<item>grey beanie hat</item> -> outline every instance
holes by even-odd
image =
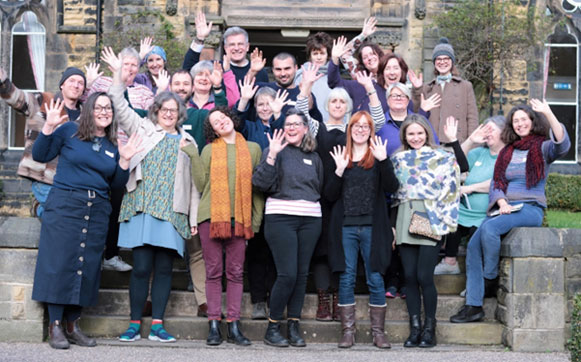
[[[435,59],[439,56],[447,56],[451,58],[453,64],[454,62],[455,64],[455,59],[454,50],[448,39],[444,37],[443,37],[441,38],[440,38],[439,42],[435,47],[433,51],[432,57],[432,61],[435,62]]]

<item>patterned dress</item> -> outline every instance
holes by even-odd
[[[128,193],[124,196],[119,218],[120,223],[121,221],[118,246],[132,248],[147,244],[176,250],[182,257],[184,250],[184,239],[190,238],[190,229],[187,215],[173,212],[173,199],[178,150],[181,136],[167,134],[165,138],[158,143],[155,148],[148,153],[141,164],[142,178],[133,192]]]

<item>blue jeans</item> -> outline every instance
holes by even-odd
[[[41,218],[44,211],[44,206],[46,202],[49,192],[53,186],[48,184],[36,181],[33,181],[31,188],[34,196],[39,203],[37,210],[37,217]]]
[[[467,288],[466,299],[466,304],[473,306],[482,306],[484,295],[484,278],[489,279],[495,279],[498,274],[498,269],[501,240],[501,235],[508,233],[513,227],[534,227],[542,225],[543,213],[543,209],[535,204],[525,203],[523,207],[520,211],[509,214],[492,217],[487,217],[473,235],[468,243],[466,259]]]
[[[342,242],[345,258],[345,271],[340,275],[339,284],[339,305],[351,305],[355,303],[355,299],[354,290],[357,272],[357,263],[360,250],[364,264],[367,283],[370,292],[369,301],[369,305],[380,306],[385,306],[385,289],[382,275],[378,272],[372,272],[370,269],[370,260],[372,236],[372,226],[344,226],[342,229]]]

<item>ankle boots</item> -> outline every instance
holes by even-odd
[[[250,340],[243,335],[240,329],[240,323],[237,319],[236,321],[228,322],[228,329],[227,342],[242,346],[248,346],[251,344]]]
[[[423,330],[422,329],[421,340],[419,346],[421,348],[428,348],[436,346],[436,318],[430,318],[426,317]]]
[[[411,315],[410,318],[410,334],[408,338],[404,343],[404,347],[415,347],[428,348],[433,347],[437,344],[436,341],[436,319],[434,318],[426,317],[425,322],[423,328],[421,328],[421,323],[419,315]]]
[[[60,321],[57,320],[52,323],[50,323],[49,328],[49,344],[52,348],[57,349],[68,349],[70,346],[70,344],[66,337]]]
[[[264,341],[265,344],[277,347],[289,347],[289,341],[285,338],[284,338],[280,332],[280,322],[276,321],[269,320],[268,326],[265,334]]]
[[[219,345],[223,342],[220,329],[220,320],[210,320],[209,323],[209,331],[206,343],[208,345]]]
[[[293,319],[289,319],[287,322],[287,335],[288,341],[291,346],[298,347],[305,347],[306,345],[305,341],[304,340],[301,336],[299,328],[299,320]]]
[[[87,337],[81,330],[78,324],[79,319],[72,322],[67,322],[67,326],[65,330],[65,335],[68,340],[71,344],[75,344],[79,346],[88,347],[93,347],[97,344],[95,339]]]
[[[410,333],[408,339],[404,343],[404,347],[408,348],[411,347],[418,347],[420,343],[421,335],[421,324],[420,315],[411,315],[409,323],[410,325]]]
[[[384,349],[392,348],[389,342],[387,337],[384,332],[385,319],[386,311],[386,306],[370,306],[370,315],[371,329],[373,337],[373,343],[376,347]]]
[[[316,315],[316,321],[332,321],[333,319],[331,309],[331,297],[330,293],[326,290],[321,289],[317,289],[318,297],[318,305]]]

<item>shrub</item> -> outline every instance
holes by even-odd
[[[571,354],[571,361],[576,362],[581,361],[581,294],[576,294],[573,300],[573,308],[571,320],[571,337],[568,341],[567,346]]]
[[[565,175],[550,173],[547,179],[546,188],[547,204],[548,208],[566,209],[572,211],[581,211],[581,176],[577,175]]]

